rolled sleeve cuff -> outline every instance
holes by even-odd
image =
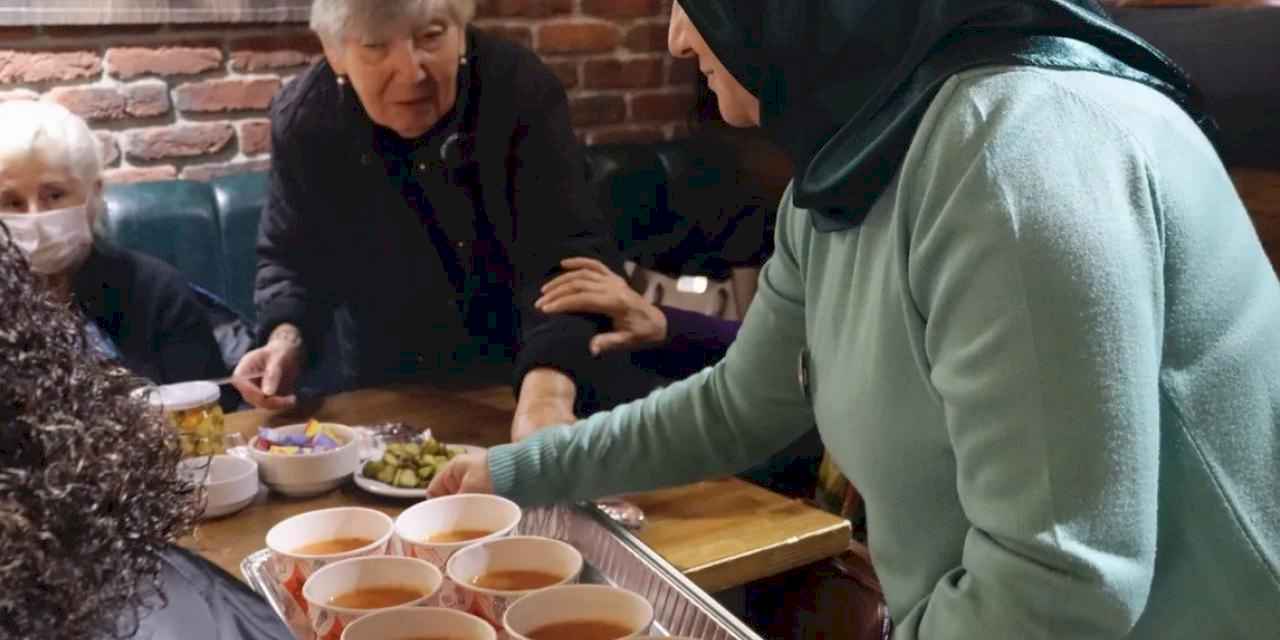
[[[584,317],[563,316],[551,319],[528,333],[516,359],[514,387],[518,393],[524,378],[530,371],[540,368],[549,368],[558,370],[571,378],[581,394],[585,388],[582,381],[591,379],[592,372],[600,366],[600,361],[591,354],[589,348],[590,338],[596,334],[598,328],[594,322]]]
[[[258,345],[264,345],[268,341],[272,332],[278,327],[284,324],[291,324],[297,327],[302,334],[304,342],[312,337],[309,332],[306,305],[300,300],[289,298],[277,298],[266,305],[259,307],[258,330]]]
[[[562,427],[547,430],[521,443],[502,445],[490,449],[488,456],[489,471],[495,493],[527,507],[543,506],[564,500],[564,496],[556,495],[558,483],[547,461],[555,459],[557,435],[553,433]]]

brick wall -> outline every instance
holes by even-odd
[[[118,182],[176,178],[203,180],[240,171],[264,169],[269,163],[269,126],[265,111],[274,93],[320,54],[319,44],[302,24],[283,25],[190,25],[154,27],[0,27],[0,99],[41,99],[57,101],[89,120],[102,144],[108,180]],[[692,63],[670,59],[666,52],[666,29],[669,0],[482,0],[477,25],[536,49],[563,80],[571,100],[574,125],[585,143],[658,140],[683,135],[693,105],[697,69]]]

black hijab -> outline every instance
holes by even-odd
[[[948,78],[963,70],[987,65],[1016,65],[1094,71],[1139,82],[1164,92],[1204,126],[1199,96],[1180,69],[1153,47],[1112,23],[1096,0],[678,0],[724,66],[762,103],[762,126],[791,157],[797,170],[793,193],[796,206],[813,210],[814,226],[821,232],[856,226],[895,175],[927,107]]]

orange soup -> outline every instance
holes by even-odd
[[[309,544],[295,549],[294,553],[301,555],[331,555],[349,552],[373,544],[376,540],[364,538],[347,537],[349,538],[337,538]]]
[[[562,640],[570,638],[574,640],[616,640],[626,637],[636,631],[628,627],[611,622],[584,620],[546,625],[526,635],[532,640]]]
[[[331,598],[329,604],[333,606],[352,609],[379,609],[400,606],[421,598],[425,595],[420,589],[406,586],[394,586],[392,587],[375,587],[360,589]]]
[[[432,535],[427,538],[427,543],[438,544],[443,544],[463,542],[482,538],[493,534],[493,531],[477,529],[460,529],[437,533]]]
[[[504,591],[524,591],[543,588],[558,584],[563,581],[566,577],[544,572],[515,570],[517,571],[498,571],[486,573],[476,577],[470,582],[474,585],[481,588]]]

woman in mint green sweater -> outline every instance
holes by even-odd
[[[679,0],[670,28],[673,54],[697,58],[729,124],[764,126],[792,155],[799,171],[780,208],[776,249],[737,341],[720,364],[636,403],[452,464],[431,488],[432,494],[492,490],[527,504],[583,499],[692,481],[744,469],[789,442],[815,420],[835,460],[865,497],[871,549],[899,638],[1273,639],[1280,629],[1280,286],[1225,170],[1199,127],[1195,96],[1180,72],[1145,44],[1110,24],[1092,1],[834,0]]]

